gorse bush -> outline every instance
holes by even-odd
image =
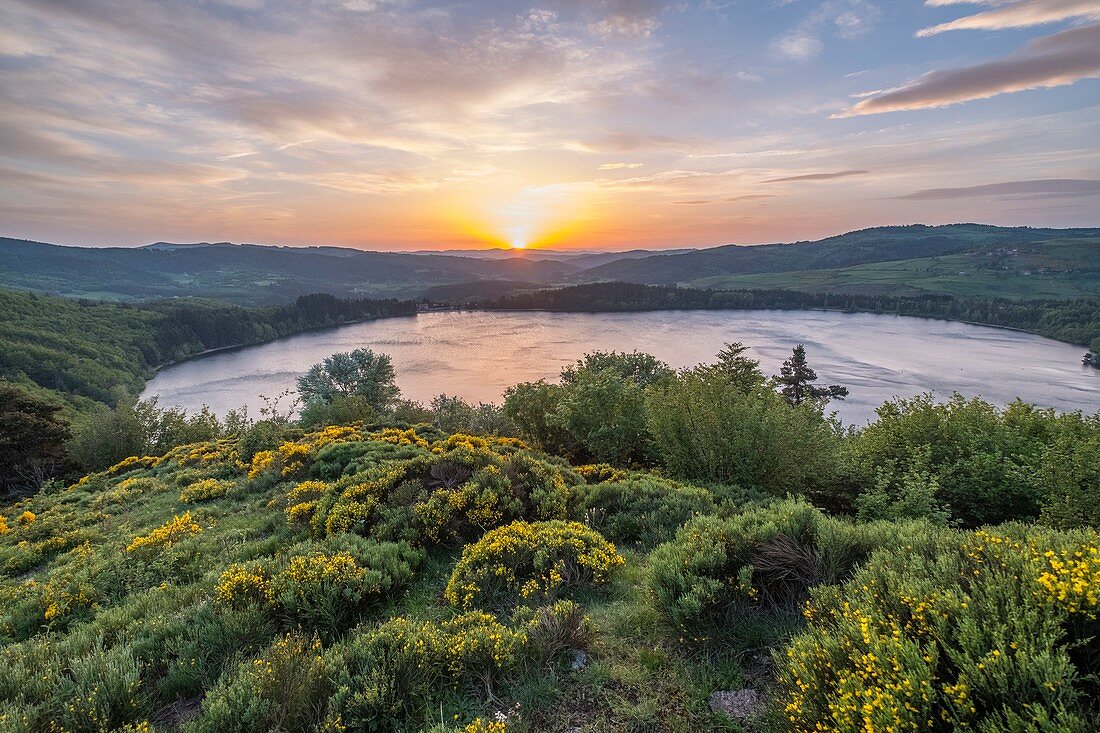
[[[410,729],[405,724],[411,719],[431,720],[438,712],[429,708],[429,701],[440,698],[443,690],[455,691],[464,686],[484,692],[517,668],[526,636],[523,631],[508,628],[487,613],[473,612],[440,622],[419,622],[400,617],[391,619],[370,633],[355,636],[344,652],[345,667],[332,700],[331,714],[343,729],[370,731],[393,731]]]
[[[702,514],[713,514],[716,508],[712,495],[708,490],[665,479],[640,474],[631,477],[574,487],[572,492],[573,516],[583,521],[616,542],[651,546],[670,539],[677,529],[694,516]]]
[[[694,630],[706,624],[732,621],[760,611],[788,613],[797,610],[813,586],[836,583],[844,579],[876,548],[897,541],[905,526],[892,524],[856,524],[827,517],[809,505],[793,502],[782,502],[770,507],[749,510],[729,518],[706,516],[691,521],[668,543],[660,546],[651,554],[649,588],[658,611],[671,626]],[[907,531],[920,532],[920,525],[915,525]]]
[[[277,641],[256,659],[242,662],[204,701],[200,717],[184,729],[189,733],[250,733],[254,731],[313,731],[325,720],[328,699],[331,694],[334,671],[331,660],[324,654],[319,640],[292,634]]]
[[[805,611],[809,627],[795,638],[780,662],[781,703],[789,731],[876,730],[1095,731],[1096,672],[1100,671],[1099,610],[1100,552],[1095,534],[1042,533],[1016,525],[994,531],[940,535],[933,540],[890,547],[879,552],[844,585],[818,588]]]
[[[216,590],[216,599],[227,608],[238,610],[252,608],[270,613],[288,627],[300,627],[330,636],[346,630],[373,606],[410,582],[422,558],[420,553],[404,543],[376,543],[353,536],[337,536],[320,543],[306,543],[295,548],[287,559],[269,558],[229,566],[220,576]]]
[[[625,562],[613,546],[597,532],[577,522],[550,521],[546,522],[518,522],[490,531],[480,540],[466,547],[448,582],[444,595],[448,603],[460,607],[471,608],[511,599],[533,600],[549,598],[578,587],[606,582],[611,572]]]

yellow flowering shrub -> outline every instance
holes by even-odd
[[[200,533],[202,529],[198,524],[194,522],[189,511],[181,515],[175,516],[169,521],[145,535],[140,535],[134,538],[126,548],[127,553],[153,553]]]
[[[613,481],[620,481],[628,477],[628,471],[614,467],[609,464],[604,463],[602,464],[592,464],[577,466],[573,469],[589,484],[594,484]]]
[[[232,482],[211,478],[207,478],[187,485],[180,493],[179,500],[184,503],[195,504],[225,496],[228,490],[233,486]]]
[[[372,441],[387,443],[395,445],[409,445],[427,448],[431,445],[427,440],[418,435],[415,429],[408,429],[386,428],[382,430],[368,434],[366,438]]]
[[[221,575],[215,589],[215,599],[222,606],[235,610],[258,608],[270,612],[289,627],[304,627],[327,634],[336,634],[349,627],[390,592],[409,583],[421,558],[420,553],[403,543],[377,543],[359,538],[345,537],[340,541],[326,540],[326,544],[305,542],[300,553],[285,560],[273,558],[230,565]]]
[[[363,440],[365,438],[357,426],[329,426],[320,431],[310,433],[297,440],[284,442],[274,450],[263,450],[254,454],[247,473],[248,479],[256,479],[265,475],[271,475],[277,477],[290,477],[302,472],[319,451],[327,446],[337,443]]]
[[[513,450],[529,450],[530,446],[518,438],[499,436],[484,436],[455,433],[446,438],[431,445],[431,450],[436,453],[446,453],[456,448],[464,446],[471,449],[501,452],[509,452]]]
[[[274,590],[266,568],[257,563],[247,564],[233,563],[223,571],[215,588],[215,598],[219,603],[234,609],[241,609],[258,606],[263,607],[271,606],[274,601]]]
[[[0,536],[7,534],[10,530],[6,517],[0,514]]]
[[[487,532],[479,541],[465,547],[443,594],[447,602],[456,606],[468,608],[496,601],[505,596],[528,599],[551,598],[563,591],[583,585],[605,583],[615,569],[625,562],[613,545],[592,529],[580,523],[559,521],[533,522],[519,521]]]
[[[226,731],[316,731],[325,719],[325,701],[333,691],[334,666],[317,638],[309,638],[295,633],[277,640],[256,659],[242,662],[217,685],[204,700],[201,715],[186,728],[195,733],[222,733]]]
[[[484,720],[478,716],[474,721],[467,725],[462,729],[462,733],[507,733],[507,728],[506,723],[501,721]]]
[[[38,516],[33,512],[29,510],[26,510],[20,514],[18,518],[18,523],[23,526],[28,526],[34,523]]]
[[[790,731],[939,730],[1026,730],[1091,731],[1087,706],[1089,680],[1100,670],[1095,638],[1100,631],[1094,608],[1096,539],[1012,528],[1004,532],[951,533],[913,545],[893,547],[877,554],[844,585],[817,588],[805,612],[809,627],[793,639],[780,667],[781,700]]]

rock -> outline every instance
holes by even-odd
[[[586,652],[582,650],[575,650],[573,654],[573,658],[571,662],[571,669],[574,671],[579,671],[584,669],[588,663],[588,656]]]
[[[738,721],[743,721],[758,714],[763,705],[763,701],[757,691],[751,688],[726,691],[716,691],[709,697],[709,704],[712,711],[723,714]]]

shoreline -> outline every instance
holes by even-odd
[[[303,334],[346,326],[393,318],[410,317],[415,317],[418,313],[394,314],[373,318],[352,320],[315,326],[261,341],[241,343],[208,349],[151,367],[153,376],[167,368],[220,353],[229,352],[272,343],[280,340],[294,337]],[[145,379],[146,384],[152,379]]]

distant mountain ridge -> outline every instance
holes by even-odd
[[[219,242],[178,243],[158,242],[135,248],[86,248],[0,237],[0,286],[68,296],[129,301],[169,297],[208,297],[246,305],[283,303],[306,293],[325,292],[341,297],[450,298],[454,303],[535,288],[607,281],[716,288],[762,287],[862,293],[897,289],[989,297],[1036,297],[1028,292],[1050,272],[1042,297],[1076,297],[1100,291],[1100,228],[1057,229],[957,224],[937,226],[913,225],[865,229],[810,242],[745,246],[729,245],[693,250],[630,250],[622,252],[496,251],[485,254],[445,252],[378,252],[328,246],[295,247]]]

